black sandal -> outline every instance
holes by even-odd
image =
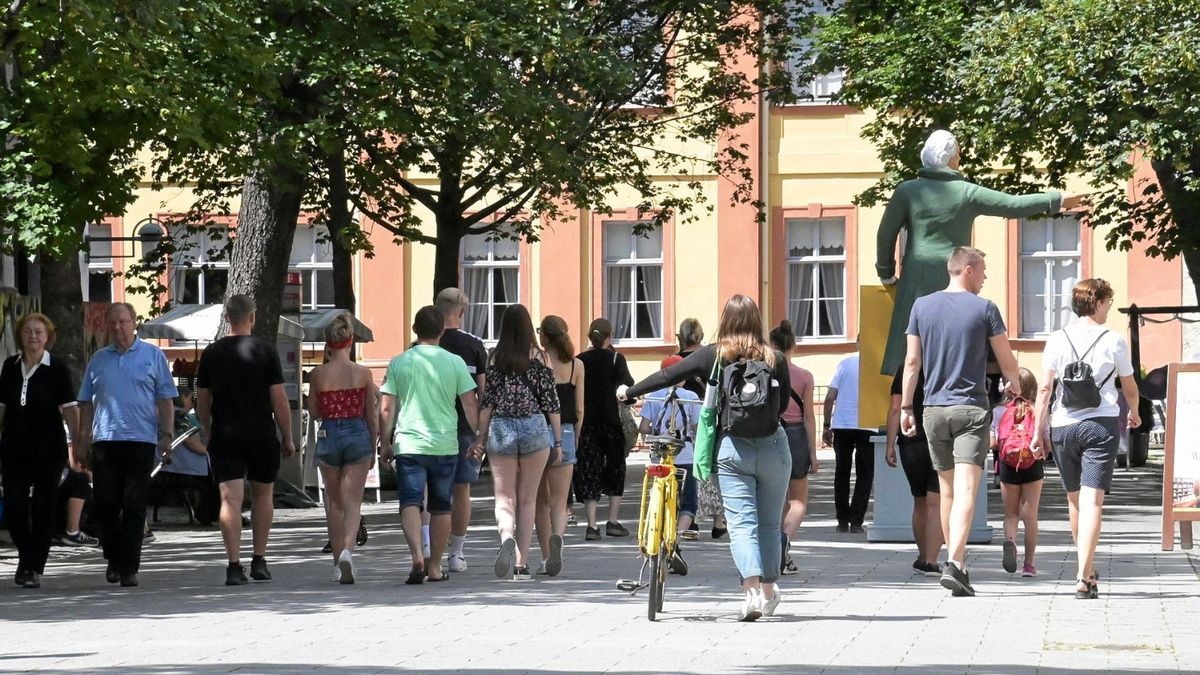
[[[1098,588],[1093,580],[1081,578],[1077,580],[1077,587],[1075,593],[1075,599],[1096,599],[1098,596]],[[1083,584],[1086,588],[1086,590],[1078,590],[1078,584]]]
[[[425,568],[413,568],[410,572],[405,582],[406,585],[419,585],[423,583],[426,576]]]

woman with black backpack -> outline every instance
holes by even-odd
[[[1129,404],[1128,426],[1139,426],[1137,383],[1134,378],[1129,347],[1124,337],[1107,329],[1105,324],[1113,302],[1113,288],[1103,279],[1084,279],[1076,285],[1072,294],[1072,309],[1078,318],[1068,326],[1050,335],[1043,354],[1043,374],[1035,408],[1036,427],[1031,446],[1035,453],[1042,451],[1048,435],[1068,500],[1071,528],[1078,555],[1076,599],[1095,599],[1099,594],[1095,552],[1101,528],[1101,516],[1105,493],[1111,486],[1120,434],[1126,421],[1120,419],[1116,378],[1121,381],[1121,392]],[[1051,412],[1051,399],[1057,383],[1058,393]]]
[[[790,399],[785,393],[792,387],[786,357],[768,345],[759,308],[751,298],[737,294],[728,301],[722,313],[716,343],[698,349],[682,361],[632,386],[618,390],[618,398],[623,400],[677,384],[693,377],[710,378],[714,373],[720,384],[718,439],[715,451],[716,470],[728,521],[731,551],[742,582],[744,595],[738,619],[746,622],[773,615],[781,597],[776,584],[781,568],[780,523],[791,471],[791,455],[785,432],[778,422]]]

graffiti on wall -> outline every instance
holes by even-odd
[[[16,353],[19,349],[19,343],[16,331],[16,325],[21,318],[28,314],[40,311],[40,297],[22,296],[14,289],[0,289],[0,345],[0,353],[6,356]]]

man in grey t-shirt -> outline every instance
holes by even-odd
[[[904,435],[915,436],[917,422],[913,415],[913,400],[918,374],[925,369],[923,428],[927,435],[931,458],[939,477],[943,531],[947,533],[948,561],[940,582],[956,596],[974,595],[965,566],[966,544],[974,513],[974,504],[983,467],[989,450],[991,416],[986,388],[987,351],[990,344],[1005,377],[1010,383],[1017,382],[1017,365],[1007,339],[1006,327],[994,302],[978,297],[987,275],[983,251],[967,247],[957,247],[946,264],[951,278],[947,289],[919,298],[914,304],[907,330],[907,353],[905,363],[900,424]]]

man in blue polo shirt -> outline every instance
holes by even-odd
[[[106,580],[124,586],[137,586],[147,502],[147,487],[154,462],[156,445],[165,458],[169,458],[174,426],[172,401],[178,394],[165,356],[160,349],[137,338],[135,331],[136,313],[128,303],[117,303],[110,307],[106,317],[111,344],[96,353],[85,370],[78,397],[80,419],[77,458],[93,468],[95,508],[100,527],[104,556],[108,562]]]

